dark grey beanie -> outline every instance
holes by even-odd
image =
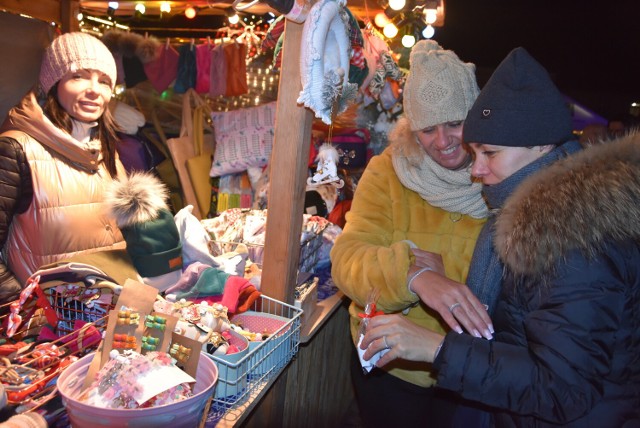
[[[572,121],[569,109],[561,94],[552,81],[546,70],[521,46],[510,52],[496,69],[471,108],[464,123],[463,140],[467,143],[478,143],[502,146],[521,147],[564,143],[572,137]]]

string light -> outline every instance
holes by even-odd
[[[160,12],[163,13],[170,13],[171,11],[171,6],[169,2],[167,1],[165,1],[160,4]]]
[[[383,32],[384,36],[390,39],[395,37],[398,33],[398,28],[391,22],[388,23],[388,24],[383,27]]]
[[[389,0],[389,7],[394,10],[398,11],[404,8],[406,4],[406,0]]]
[[[430,39],[434,36],[435,32],[435,30],[433,26],[431,25],[427,25],[423,31],[422,34],[426,39]]]
[[[189,5],[187,5],[187,6],[184,13],[186,18],[188,19],[192,19],[195,18],[196,14],[196,10],[193,6]]]
[[[140,14],[145,14],[146,10],[146,8],[144,4],[142,3],[137,3],[135,6],[135,11],[139,13]]]
[[[382,28],[390,22],[390,21],[386,14],[382,12],[380,12],[374,16],[374,24],[380,28]]]

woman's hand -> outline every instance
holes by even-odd
[[[402,315],[395,314],[393,315],[379,315],[370,319],[366,333],[360,346],[365,351],[364,358],[368,360],[377,353],[387,348],[390,350],[377,361],[376,366],[381,367],[396,359],[403,359],[411,361],[421,361],[432,362],[435,356],[434,354],[444,338],[442,335],[414,324]]]
[[[410,285],[411,290],[419,296],[422,302],[439,313],[443,320],[456,332],[462,333],[462,327],[475,337],[484,337],[492,340],[493,325],[485,307],[477,298],[466,285],[449,279],[445,275],[444,266],[441,255],[418,249],[412,249],[415,259],[415,264],[411,266],[407,278],[411,278],[420,268],[428,267],[433,270],[424,272],[413,279]]]
[[[415,258],[415,262],[413,266],[419,268],[428,267],[446,277],[445,273],[444,264],[442,258],[440,254],[427,251],[416,248],[412,248],[411,251]]]

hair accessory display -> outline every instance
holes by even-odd
[[[169,354],[173,357],[179,362],[183,364],[188,360],[191,354],[191,349],[187,347],[174,343],[171,347]]]
[[[155,351],[160,341],[160,339],[156,337],[150,336],[143,336],[142,339],[142,343],[141,348],[144,350],[151,351]]]
[[[139,313],[128,310],[120,310],[118,313],[118,322],[117,320],[118,325],[136,325],[139,323],[140,317]]]
[[[124,334],[114,334],[113,349],[136,349],[136,340],[135,336],[132,336]]]
[[[166,326],[166,318],[156,315],[147,315],[146,318],[145,326],[148,328],[153,328],[158,329],[162,331],[164,331]]]

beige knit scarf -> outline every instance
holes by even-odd
[[[482,184],[478,182],[472,183],[469,168],[453,171],[441,166],[427,155],[422,156],[422,161],[417,166],[407,157],[395,151],[392,155],[392,161],[396,174],[403,185],[419,194],[426,201],[432,205],[453,213],[466,214],[474,218],[487,218],[488,210],[481,193],[482,189]]]

